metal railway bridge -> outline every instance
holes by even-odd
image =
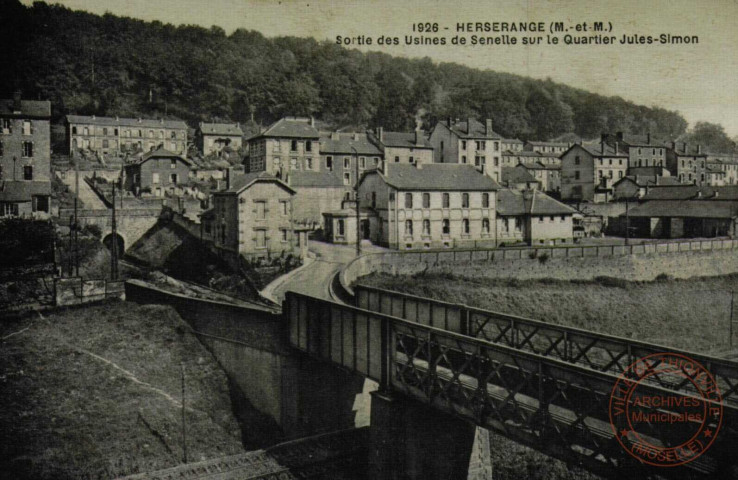
[[[399,293],[358,286],[355,307],[288,292],[282,309],[289,320],[289,342],[302,352],[379,382],[380,388],[372,397],[370,462],[374,478],[460,478],[471,446],[469,432],[479,425],[546,454],[605,477],[722,478],[738,478],[738,363],[637,341]],[[651,466],[628,454],[620,443],[638,445],[632,435],[661,450],[681,444],[693,424],[677,425],[643,421],[621,438],[609,421],[608,405],[619,376],[637,359],[667,352],[690,357],[709,370],[723,397],[719,404],[699,398],[693,373],[668,371],[644,377],[637,396],[694,398],[709,407],[720,408],[721,416],[704,418],[710,432],[718,432],[708,449],[687,464],[669,467]],[[675,413],[674,408],[640,404],[643,414]]]

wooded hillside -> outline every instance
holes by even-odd
[[[665,137],[676,137],[684,133],[688,123],[676,112],[636,105],[617,97],[606,97],[556,83],[491,71],[482,71],[454,64],[437,64],[428,59],[408,59],[344,49],[331,43],[292,37],[268,38],[254,31],[238,30],[227,36],[219,27],[176,26],[107,15],[99,16],[41,3],[26,8],[16,0],[7,0],[0,11],[0,58],[5,74],[0,76],[0,93],[5,97],[20,87],[25,97],[51,99],[55,117],[68,113],[131,116],[174,116],[193,122],[216,119],[246,122],[252,118],[264,124],[284,115],[314,115],[334,125],[364,127],[383,126],[389,130],[412,129],[420,118],[426,127],[445,116],[492,118],[495,130],[504,135],[524,139],[548,139],[572,132],[589,139],[605,131],[645,132]]]

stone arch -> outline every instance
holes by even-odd
[[[114,235],[110,232],[102,238],[102,242],[108,249],[112,251],[113,244],[114,240],[117,244],[118,254],[120,258],[125,252],[126,244],[125,240],[121,235],[117,233]]]

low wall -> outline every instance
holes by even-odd
[[[289,345],[288,322],[279,309],[255,305],[251,306],[231,304],[172,293],[138,280],[130,280],[125,284],[126,300],[145,304],[150,303],[171,305],[191,327],[200,340],[213,354],[231,379],[255,408],[273,419],[287,437],[305,436],[320,432],[355,427],[354,399],[362,391],[363,379],[329,365],[314,361],[299,353]]]
[[[574,279],[592,279],[599,276],[609,276],[637,281],[650,280],[663,273],[678,278],[718,275],[738,272],[738,241],[717,239],[628,245],[557,247],[510,249],[408,252],[388,252],[364,255],[347,264],[339,274],[340,287],[353,297],[352,283],[361,276],[376,272],[394,274],[414,274],[422,272],[440,272],[460,273],[468,277],[533,279],[550,278],[567,280]]]
[[[54,281],[54,298],[56,306],[66,306],[94,302],[112,298],[124,298],[124,281],[95,280],[84,280],[78,276],[74,278],[56,278]]]

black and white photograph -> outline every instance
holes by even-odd
[[[11,480],[490,480],[738,480],[738,181],[738,0],[408,0],[0,0],[0,478]]]

